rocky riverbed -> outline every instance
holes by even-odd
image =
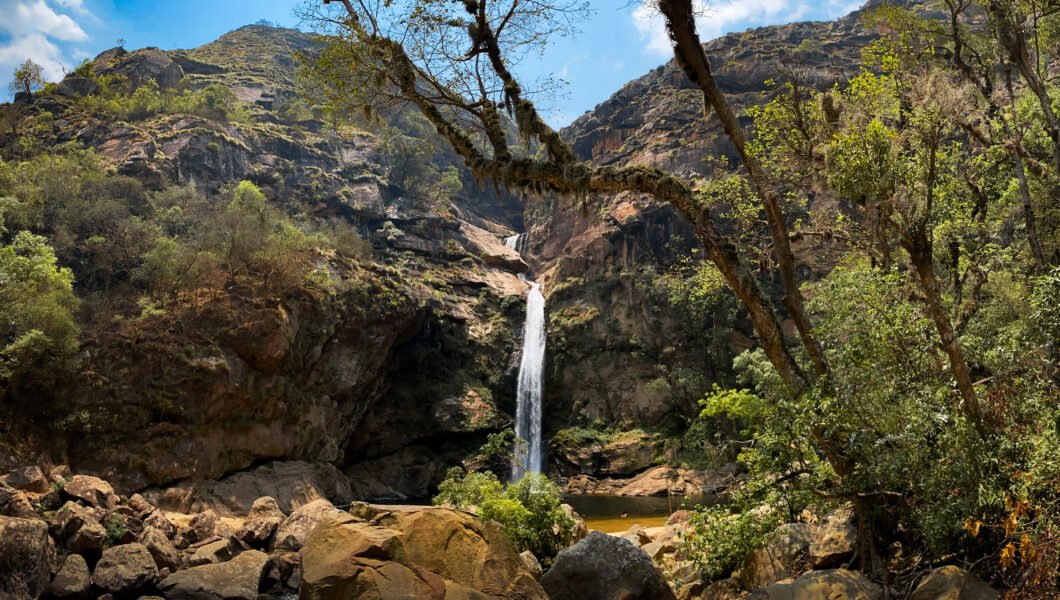
[[[124,496],[105,480],[60,466],[46,470],[32,465],[0,477],[0,597],[15,600],[38,598],[166,598],[171,600],[292,598],[313,599],[347,598],[588,600],[599,599],[796,599],[800,600],[885,599],[895,595],[861,574],[846,568],[853,562],[855,530],[851,512],[845,508],[816,522],[783,525],[728,578],[705,581],[686,551],[685,540],[690,530],[690,513],[678,510],[660,528],[633,527],[617,536],[581,528],[575,544],[559,552],[545,571],[536,557],[520,551],[496,525],[461,511],[425,506],[387,506],[356,502],[338,507],[317,492],[282,484],[239,510],[250,488],[217,489],[178,510],[165,510],[181,492],[177,489]],[[996,591],[953,565],[922,572],[908,597],[917,600],[998,598]]]

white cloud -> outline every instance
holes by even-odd
[[[89,36],[76,20],[62,11],[69,11],[81,17],[90,19],[94,18],[84,4],[84,0],[54,0],[55,7],[44,0],[0,0],[0,14],[4,15],[0,22],[0,77],[10,76],[14,69],[28,59],[41,65],[48,80],[59,80],[63,75],[65,66],[71,62],[68,53],[78,58],[85,54],[71,45],[75,43],[89,41]]]
[[[814,9],[823,10],[833,15],[843,15],[857,7],[860,3],[841,0],[828,0],[824,2],[808,2],[800,0],[719,0],[708,2],[701,0],[693,0],[698,14],[697,27],[701,40],[705,42],[718,37],[729,31],[750,26],[793,22],[807,17]],[[672,47],[665,29],[663,18],[656,9],[642,3],[632,12],[633,22],[645,43],[645,52],[660,56],[672,56]]]
[[[0,28],[16,38],[34,33],[40,33],[61,41],[84,41],[89,38],[82,28],[69,16],[58,12],[43,0],[0,0],[0,11],[9,16],[0,23]]]
[[[43,35],[38,33],[34,33],[18,37],[0,46],[0,73],[7,77],[20,65],[28,59],[42,66],[46,79],[54,81],[60,79],[63,75],[64,62],[61,50]]]
[[[63,8],[82,15],[89,15],[91,14],[85,6],[83,0],[56,0],[56,4]]]

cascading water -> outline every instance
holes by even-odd
[[[546,343],[545,322],[545,301],[540,285],[520,275],[520,279],[528,283],[526,318],[524,328],[522,354],[518,380],[515,431],[517,443],[512,468],[512,480],[517,481],[527,473],[541,473],[542,467],[541,415],[542,411],[544,360]],[[518,250],[524,234],[509,237],[504,240],[507,247]]]

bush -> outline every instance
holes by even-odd
[[[504,486],[492,472],[467,472],[459,466],[450,470],[445,479],[439,486],[439,493],[433,500],[434,504],[474,513],[484,520],[495,521],[520,550],[528,550],[547,564],[560,550],[571,543],[575,523],[563,510],[560,489],[542,474],[527,474],[519,482]]]
[[[686,544],[685,551],[695,567],[708,581],[728,576],[734,570],[740,568],[748,554],[761,546],[764,539],[782,523],[778,512],[771,510],[751,510],[733,513],[728,507],[714,506],[693,511],[687,532],[681,535]]]

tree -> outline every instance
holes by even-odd
[[[28,58],[25,62],[14,71],[14,79],[9,85],[9,89],[12,94],[25,93],[23,94],[30,95],[44,86],[45,82],[42,67]]]
[[[22,230],[15,236],[12,243],[0,246],[0,350],[0,394],[23,381],[42,382],[53,378],[67,366],[77,351],[79,330],[74,315],[79,303],[72,290],[73,276],[69,269],[57,267],[55,253],[43,237]]]
[[[875,458],[860,450],[858,439],[874,439],[884,448],[889,442],[860,409],[873,409],[855,357],[842,355],[843,335],[832,339],[827,353],[821,336],[832,332],[824,318],[812,321],[796,273],[791,239],[809,232],[794,229],[784,199],[821,190],[859,203],[858,222],[872,230],[867,245],[863,236],[846,237],[874,258],[863,281],[880,283],[878,296],[898,311],[894,324],[910,323],[902,293],[915,299],[922,315],[915,332],[883,339],[890,343],[915,338],[928,366],[921,370],[945,417],[929,422],[924,431],[940,428],[960,454],[979,448],[997,435],[997,425],[982,409],[978,384],[960,339],[961,328],[976,311],[975,292],[985,277],[976,262],[986,250],[982,174],[990,174],[960,134],[960,118],[969,107],[961,86],[912,55],[932,45],[919,45],[914,53],[884,52],[879,55],[885,76],[855,81],[845,97],[804,93],[796,84],[789,88],[789,101],[767,117],[791,119],[781,135],[807,136],[782,154],[773,146],[758,152],[714,78],[708,54],[696,31],[696,9],[692,0],[658,0],[679,68],[701,93],[705,118],[716,118],[741,159],[734,189],[765,223],[767,255],[781,285],[778,299],[753,270],[754,251],[745,249],[700,193],[704,182],[647,166],[599,166],[578,159],[569,145],[538,114],[531,94],[518,82],[509,67],[533,46],[564,30],[581,6],[525,0],[466,0],[462,5],[408,0],[382,4],[341,0],[341,7],[316,14],[333,38],[309,70],[333,108],[369,113],[403,103],[415,106],[479,179],[526,192],[555,194],[581,200],[593,193],[633,192],[669,203],[688,219],[707,255],[745,309],[777,382],[770,401],[795,403],[803,416],[851,406],[850,419],[833,428],[827,418],[805,422],[807,437],[827,461],[831,476],[819,478],[819,495],[852,500],[858,517],[859,556],[864,570],[882,572],[881,544],[871,515],[880,490],[874,489]],[[904,357],[882,352],[868,358],[885,374],[887,363]],[[782,317],[792,320],[796,335],[790,344],[780,325]],[[899,273],[914,287],[890,288]],[[808,177],[778,177],[777,167],[789,173],[808,173]],[[967,302],[960,302],[966,282],[973,292]],[[857,327],[876,327],[872,322],[850,320]],[[879,406],[895,401],[895,396],[882,395]],[[944,252],[955,258],[950,264],[939,263]],[[972,480],[985,474],[965,468]],[[852,295],[870,286],[845,288]],[[517,138],[536,154],[514,145]],[[834,361],[845,371],[833,374]],[[504,112],[518,135],[512,136]],[[958,300],[954,311],[948,291]],[[1052,119],[1044,114],[1047,134]]]

